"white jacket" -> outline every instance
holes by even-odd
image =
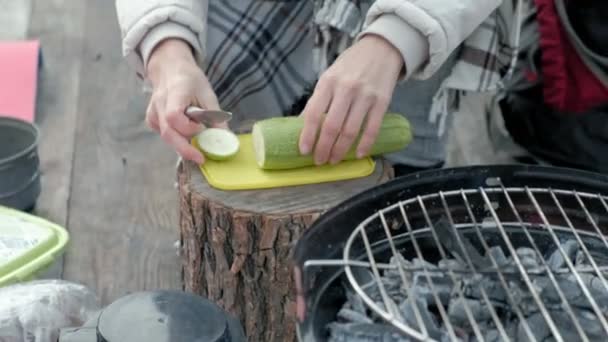
[[[367,14],[363,34],[372,33],[381,35],[401,51],[410,76],[421,79],[429,78],[459,45],[501,4],[502,0],[377,0]],[[144,77],[145,66],[152,50],[159,42],[167,38],[182,38],[192,46],[198,61],[202,62],[205,56],[206,21],[208,5],[208,0],[116,0],[116,8],[122,36],[122,48],[123,54],[135,69],[140,77]]]

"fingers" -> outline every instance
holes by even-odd
[[[306,154],[314,147],[314,156],[315,164],[321,165],[330,161],[333,165],[344,159],[358,137],[362,136],[356,152],[357,158],[361,158],[369,154],[380,129],[384,113],[390,102],[373,88],[366,87],[363,83],[346,79],[337,79],[327,76],[320,80],[304,111],[305,124],[300,139],[300,152]],[[363,134],[360,134],[365,118],[368,117]],[[329,107],[327,114],[323,121],[323,115],[327,107]],[[317,137],[320,125],[320,132]]]
[[[341,87],[335,91],[328,114],[323,123],[317,144],[315,148],[315,164],[320,165],[327,163],[330,156],[330,154],[338,136],[342,130],[342,127],[350,106],[352,94],[349,89]]]
[[[302,116],[304,117],[304,126],[300,136],[299,146],[301,154],[306,155],[310,154],[313,150],[316,141],[317,135],[323,116],[329,105],[331,96],[330,88],[320,82],[317,86],[306,106],[304,109]]]
[[[149,126],[160,134],[161,138],[168,144],[174,148],[177,153],[185,159],[201,164],[205,161],[201,152],[192,146],[188,140],[202,129],[201,125],[192,121],[185,116],[184,112],[189,103],[188,97],[179,92],[174,92],[168,98],[163,92],[159,92],[153,95],[147,110],[146,121]]]
[[[358,98],[352,106],[347,119],[337,140],[331,151],[330,158],[330,163],[335,164],[343,160],[360,133],[362,124],[370,109],[373,104],[373,98],[368,96],[364,96]]]
[[[389,101],[383,99],[376,102],[370,111],[368,117],[366,124],[365,129],[361,137],[361,139],[357,148],[357,158],[361,158],[370,154],[373,145],[377,137],[380,130],[385,112],[387,110]]]
[[[203,164],[204,160],[203,154],[190,144],[189,140],[175,130],[169,126],[168,121],[160,119],[160,136],[167,144],[171,145],[182,158],[192,161],[198,164]]]
[[[146,122],[149,127],[159,133],[164,141],[175,149],[183,158],[200,164],[204,162],[203,154],[190,144],[190,139],[201,131],[204,126],[188,118],[185,113],[186,109],[192,104],[211,109],[219,109],[218,101],[209,82],[202,71],[195,63],[187,62],[178,59],[165,64],[170,72],[162,72],[154,84],[155,89],[146,112]]]
[[[184,113],[186,109],[191,103],[191,97],[187,94],[179,92],[174,92],[167,97],[166,105],[162,116],[166,119],[168,126],[180,134],[185,137],[191,137],[199,133],[202,129],[202,125],[189,119]]]

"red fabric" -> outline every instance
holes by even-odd
[[[554,0],[534,0],[537,7],[537,19],[540,30],[540,46],[542,53],[542,71],[545,103],[557,110],[565,112],[581,113],[600,105],[608,103],[608,90],[585,64],[570,41],[557,13]]]

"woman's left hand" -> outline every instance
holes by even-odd
[[[311,97],[303,111],[305,123],[300,139],[299,146],[302,154],[314,153],[315,164],[320,165],[329,162],[333,164],[341,162],[359,136],[365,121],[366,123],[356,153],[358,159],[368,155],[379,132],[383,117],[389,105],[393,92],[404,66],[403,57],[396,48],[380,36],[370,35],[364,37],[340,55],[331,67],[321,76]],[[318,141],[314,140],[318,135]]]

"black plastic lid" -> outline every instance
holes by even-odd
[[[137,293],[121,298],[103,310],[99,318],[97,337],[99,342],[139,341],[154,342],[238,342],[245,341],[240,325],[224,311],[213,303],[199,296],[179,291],[158,291]]]

